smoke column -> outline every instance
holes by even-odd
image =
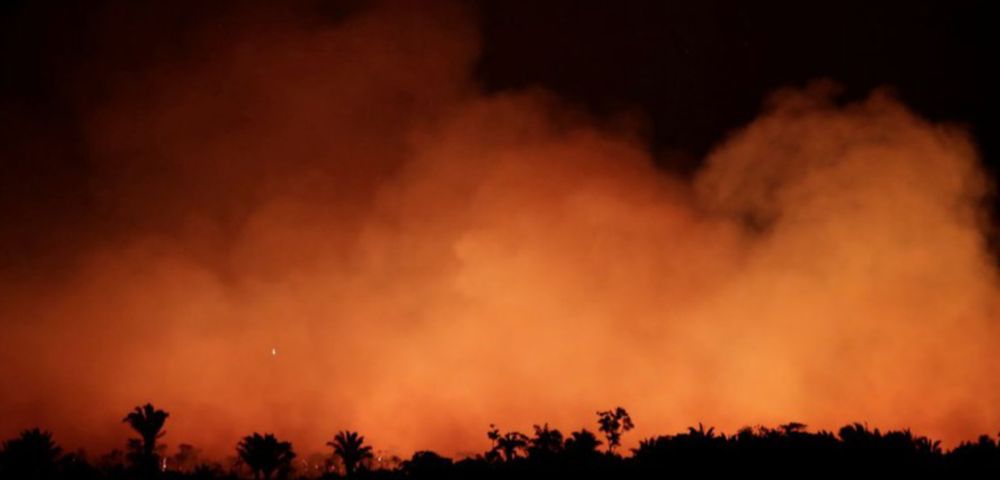
[[[66,232],[59,263],[0,270],[0,434],[41,424],[68,447],[121,448],[129,434],[120,417],[147,400],[169,411],[167,444],[193,443],[217,455],[229,454],[240,436],[264,430],[292,440],[300,452],[318,451],[340,428],[358,429],[378,448],[405,455],[417,448],[452,454],[484,450],[488,423],[524,431],[544,421],[566,430],[595,426],[594,411],[623,404],[638,424],[625,443],[701,421],[729,432],[748,424],[796,421],[827,430],[855,420],[953,441],[995,431],[1000,423],[996,267],[986,246],[984,200],[992,192],[972,142],[960,128],[923,121],[884,91],[845,106],[829,82],[774,93],[755,120],[720,142],[693,175],[681,177],[658,169],[639,132],[589,116],[540,89],[484,95],[472,76],[478,46],[474,12],[449,4],[424,11],[390,4],[365,7],[333,21],[294,11],[229,14],[190,29],[184,45],[134,68],[99,72],[104,94],[83,99],[89,170],[78,181],[94,199],[91,218]],[[120,27],[111,20],[103,33],[116,40]]]

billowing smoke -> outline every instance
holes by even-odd
[[[996,269],[985,242],[984,198],[991,192],[970,139],[958,128],[923,121],[883,91],[844,106],[829,83],[775,93],[757,119],[719,144],[690,178],[658,170],[640,135],[592,118],[539,90],[484,95],[472,79],[478,39],[472,12],[449,5],[428,11],[383,4],[332,22],[270,12],[232,16],[191,31],[187,50],[133,70],[108,72],[107,98],[90,99],[85,120],[92,172],[83,180],[95,200],[92,234],[65,240],[73,255],[39,280],[24,280],[15,268],[0,275],[0,314],[5,320],[0,369],[0,433],[41,424],[70,446],[121,447],[128,433],[120,417],[146,400],[171,411],[166,443],[190,442],[221,455],[251,431],[274,431],[306,452],[321,449],[337,429],[360,429],[377,448],[404,454],[421,447],[452,454],[485,449],[487,424],[522,430],[544,421],[566,429],[594,426],[594,411],[624,404],[639,425],[629,441],[702,421],[729,431],[748,424],[796,421],[827,429],[852,421],[912,429],[950,442],[995,430],[1000,422]]]

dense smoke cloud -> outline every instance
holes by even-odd
[[[22,281],[14,268],[0,277],[0,314],[5,320],[0,369],[0,433],[40,424],[69,445],[123,446],[127,431],[120,418],[133,406],[150,400],[171,412],[166,443],[190,442],[221,454],[249,431],[274,431],[304,451],[318,450],[339,428],[359,429],[378,447],[403,454],[420,447],[456,454],[486,446],[485,426],[522,429],[545,420],[563,428],[594,427],[594,410],[622,404],[639,424],[633,438],[701,421],[730,431],[746,424],[800,421],[821,429],[856,420],[914,430],[950,441],[997,429],[997,274],[986,246],[982,201],[991,192],[971,143],[961,129],[922,121],[883,91],[855,104],[838,105],[834,86],[824,83],[774,94],[759,118],[718,145],[691,179],[658,170],[638,134],[589,117],[540,90],[482,95],[471,78],[478,44],[472,13],[447,4],[425,12],[393,4],[363,9],[332,24],[297,15],[247,14],[191,33],[192,51],[114,76],[114,93],[88,109],[86,142],[94,170],[86,180],[102,235],[66,241],[87,247],[41,281]]]

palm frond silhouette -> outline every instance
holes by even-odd
[[[357,432],[349,431],[345,430],[337,433],[332,441],[326,443],[332,447],[336,456],[340,458],[344,466],[346,477],[353,477],[366,460],[373,458],[372,449],[370,446],[364,445],[364,437]]]
[[[272,434],[268,433],[263,435],[257,432],[245,437],[237,445],[238,458],[253,472],[255,479],[269,480],[275,472],[288,472],[291,467],[291,463],[295,456],[290,442],[280,441]]]

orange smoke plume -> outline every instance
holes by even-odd
[[[478,36],[468,11],[448,6],[425,12],[385,4],[351,14],[332,25],[291,16],[238,15],[222,30],[203,27],[191,35],[192,50],[107,79],[114,94],[88,108],[87,125],[100,225],[68,242],[81,246],[79,253],[37,282],[0,274],[0,316],[17,319],[3,335],[0,361],[0,433],[37,425],[53,429],[62,443],[121,447],[128,435],[120,416],[148,400],[170,411],[166,443],[190,442],[224,455],[249,431],[274,431],[303,451],[320,450],[338,429],[360,429],[376,447],[402,454],[429,447],[450,454],[484,450],[489,423],[520,429],[545,421],[565,429],[594,425],[594,410],[626,405],[638,424],[629,441],[702,421],[728,431],[749,424],[797,421],[828,430],[851,420],[907,428],[951,442],[994,430],[1000,421],[997,360],[997,268],[986,246],[982,204],[991,191],[970,140],[960,128],[923,121],[883,91],[843,106],[828,83],[776,93],[758,118],[719,144],[691,177],[680,177],[657,168],[640,135],[583,114],[546,93],[534,90],[486,95],[472,79]]]

